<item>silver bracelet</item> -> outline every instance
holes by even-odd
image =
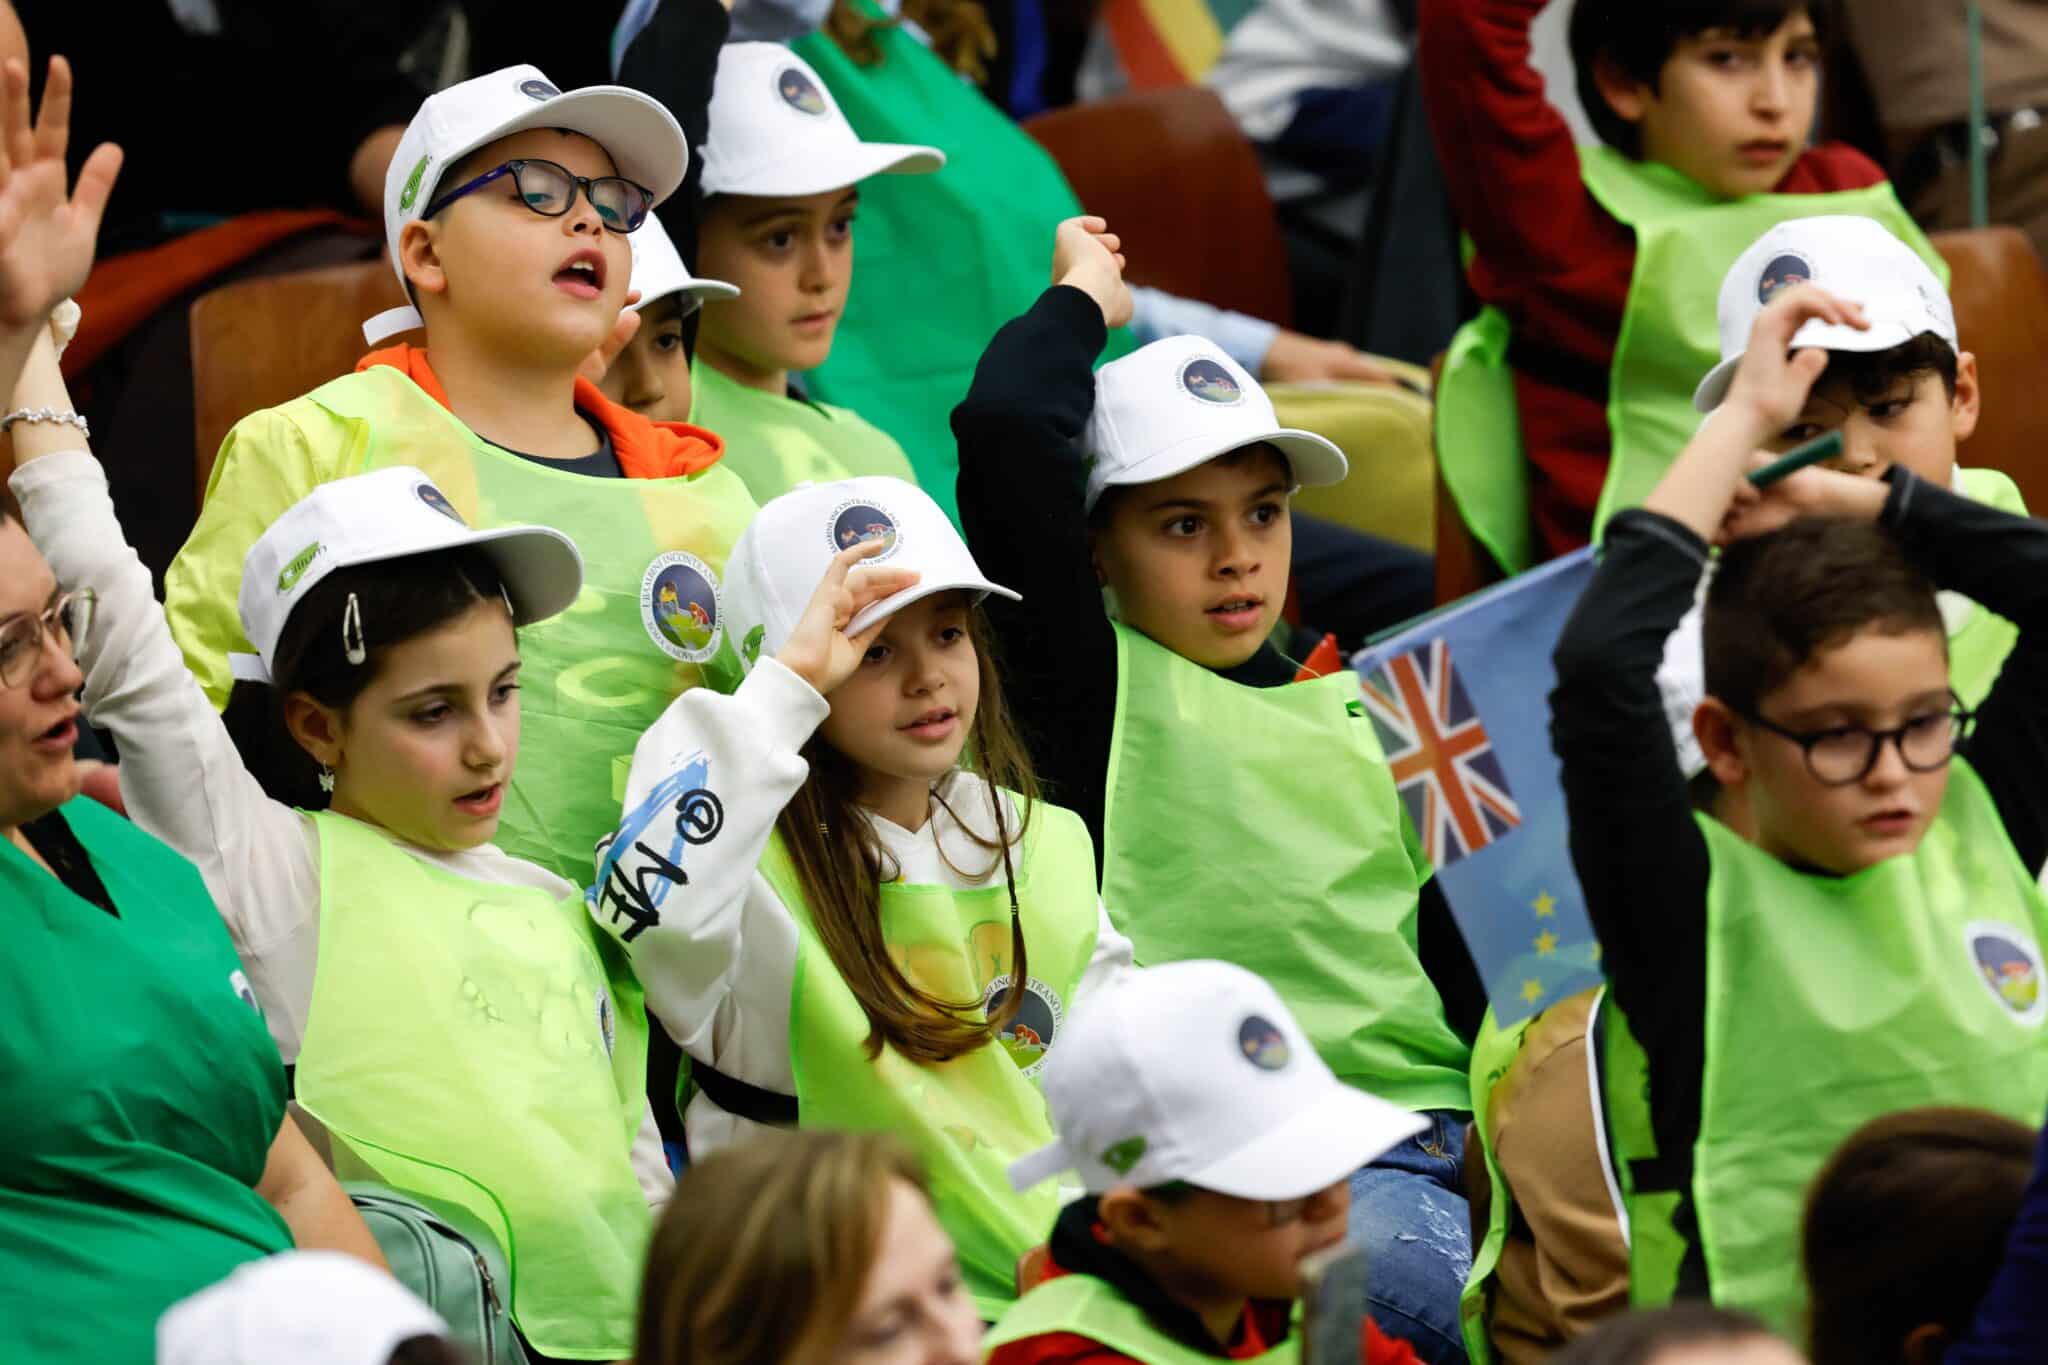
[[[0,434],[6,434],[18,423],[51,423],[75,426],[85,439],[90,439],[89,427],[86,417],[74,411],[62,411],[49,407],[17,409],[0,418]]]

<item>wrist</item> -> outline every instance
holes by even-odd
[[[1101,313],[1106,324],[1110,316],[1115,287],[1115,281],[1102,279],[1099,272],[1083,267],[1077,267],[1064,273],[1055,283],[1075,289],[1087,295]]]

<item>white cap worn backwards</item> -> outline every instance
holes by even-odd
[[[1743,253],[1723,279],[1717,307],[1722,359],[1697,386],[1693,405],[1705,413],[1723,402],[1746,348],[1756,318],[1775,295],[1792,285],[1809,282],[1838,297],[1862,305],[1871,327],[1866,331],[1809,320],[1793,337],[1792,347],[1866,353],[1891,349],[1930,332],[1957,349],[1958,340],[1953,310],[1947,292],[1927,263],[1909,246],[1873,219],[1857,216],[1832,215],[1790,220],[1772,227]]]
[[[585,135],[604,147],[621,176],[649,189],[658,205],[681,186],[688,160],[687,144],[678,122],[658,100],[624,86],[602,85],[561,92],[536,67],[520,64],[473,78],[428,96],[406,128],[384,178],[384,219],[388,252],[402,287],[407,283],[399,256],[399,237],[406,223],[423,216],[442,188],[448,165],[489,142],[533,128],[559,128]],[[364,336],[370,344],[422,324],[417,310],[409,306],[382,312],[364,323]]]
[[[319,582],[337,569],[455,548],[472,547],[492,560],[504,582],[516,626],[547,618],[567,609],[582,589],[582,558],[572,539],[559,531],[542,526],[518,525],[473,531],[439,488],[418,468],[397,466],[320,485],[277,518],[245,555],[238,604],[244,632],[257,654],[233,654],[228,658],[235,678],[270,684],[276,647],[291,612]]]
[[[1126,971],[1081,1005],[1047,1060],[1040,1079],[1059,1141],[1012,1164],[1009,1178],[1020,1191],[1074,1169],[1091,1195],[1124,1185],[1146,1188],[1177,1181],[1231,1196],[1261,1200],[1293,1200],[1327,1188],[1427,1126],[1422,1118],[1340,1082],[1316,1053],[1276,993],[1262,978],[1230,963],[1194,960]]]
[[[1202,337],[1184,335],[1161,339],[1101,368],[1097,374],[1095,407],[1083,441],[1091,461],[1086,488],[1086,507],[1092,510],[1107,486],[1149,483],[1170,478],[1231,450],[1261,442],[1274,446],[1287,457],[1297,486],[1319,486],[1341,482],[1349,468],[1340,449],[1320,435],[1280,426],[1272,404],[1255,380],[1222,350]]]
[[[849,187],[875,174],[935,172],[945,164],[945,155],[934,147],[861,141],[814,69],[788,48],[776,43],[730,43],[721,49],[709,113],[709,137],[702,150],[702,192],[767,197],[805,196]]]
[[[631,289],[641,292],[641,301],[630,306],[637,311],[672,294],[681,294],[687,299],[683,311],[686,315],[708,300],[736,297],[740,292],[736,286],[723,281],[695,277],[689,272],[673,242],[656,216],[650,214],[642,227],[628,236],[632,254]]]
[[[156,1361],[161,1365],[269,1365],[290,1360],[295,1365],[385,1365],[398,1345],[418,1337],[451,1337],[447,1323],[392,1276],[346,1254],[329,1251],[293,1251],[245,1264],[224,1280],[172,1305],[158,1320]]]
[[[786,642],[835,554],[867,540],[883,540],[886,549],[861,563],[912,569],[920,573],[917,583],[861,610],[845,629],[853,635],[922,598],[951,589],[969,589],[978,601],[993,593],[1016,601],[1019,595],[985,578],[953,524],[929,495],[907,481],[885,476],[866,476],[829,483],[804,483],[765,504],[736,541],[727,562],[723,604],[748,669],[763,655],[772,655]]]

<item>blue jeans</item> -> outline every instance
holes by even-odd
[[[1469,1211],[1463,1183],[1464,1116],[1440,1111],[1423,1114],[1431,1126],[1352,1175],[1349,1234],[1353,1242],[1366,1250],[1371,1314],[1385,1333],[1408,1340],[1422,1359],[1434,1365],[1462,1365],[1466,1360],[1460,1325],[1459,1300],[1473,1260]]]

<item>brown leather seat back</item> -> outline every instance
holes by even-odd
[[[1975,355],[1983,394],[1981,418],[1975,435],[1958,451],[1961,464],[2000,469],[2016,481],[2035,515],[2048,514],[2048,273],[2027,235],[2012,226],[1933,233],[1931,240],[1952,270],[1951,293],[1961,348]]]

